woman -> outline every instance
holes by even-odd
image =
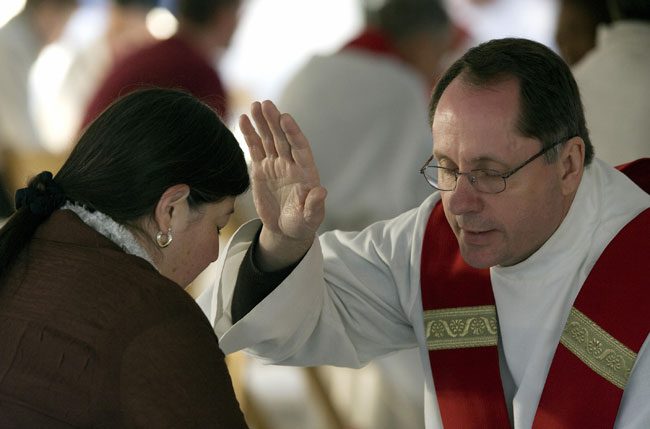
[[[233,211],[234,199],[249,187],[247,167],[237,141],[212,110],[192,96],[175,90],[149,89],[130,94],[112,105],[88,127],[56,177],[43,171],[15,195],[17,210],[0,232],[0,427],[36,428],[105,427],[246,428],[234,395],[223,357],[209,322],[184,288],[219,255],[219,230],[224,227]]]

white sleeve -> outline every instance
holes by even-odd
[[[418,346],[411,313],[422,313],[419,285],[419,260],[422,231],[431,208],[428,203],[389,221],[376,223],[358,233],[336,231],[323,234],[314,244],[297,267],[276,289],[246,316],[232,326],[230,306],[239,266],[259,226],[259,221],[253,221],[241,227],[232,238],[220,269],[221,275],[213,301],[212,316],[222,349],[227,353],[242,349],[271,363],[298,365],[315,365],[326,364],[359,368],[372,359],[395,350]]]

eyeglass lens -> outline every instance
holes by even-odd
[[[465,173],[460,173],[450,169],[434,166],[428,166],[423,172],[428,182],[437,189],[444,191],[451,191],[455,189],[460,176],[467,176],[467,178],[474,187],[481,192],[490,193],[498,193],[503,191],[506,185],[505,180],[498,172],[490,170],[475,170]]]

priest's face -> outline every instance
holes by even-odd
[[[442,202],[446,217],[459,243],[462,256],[469,265],[479,268],[485,268],[497,265],[508,266],[516,264],[526,259],[540,248],[559,226],[569,207],[561,191],[559,162],[549,164],[542,155],[506,179],[506,189],[499,193],[483,193],[476,189],[466,175],[458,176],[455,190],[441,192]],[[519,112],[519,85],[515,78],[481,88],[465,82],[461,77],[457,77],[445,90],[439,102],[433,120],[434,157],[441,166],[463,172],[479,169],[487,169],[502,173],[512,170],[540,151],[543,146],[539,140],[522,136],[515,127]]]

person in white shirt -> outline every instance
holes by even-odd
[[[572,68],[580,91],[591,138],[598,157],[612,165],[616,165],[634,158],[650,156],[650,122],[647,115],[650,110],[650,56],[647,51],[650,44],[650,2],[643,0],[614,0],[609,2],[613,20],[612,24],[599,26],[596,47]]]
[[[13,203],[9,195],[14,191],[5,158],[8,152],[40,151],[44,150],[41,138],[37,130],[32,114],[28,81],[31,68],[43,48],[58,38],[78,4],[78,0],[27,0],[23,10],[0,29],[0,113],[0,219],[7,217],[13,212]]]
[[[10,148],[17,150],[34,149],[42,149],[42,145],[31,115],[28,79],[31,68],[43,48],[57,39],[61,34],[68,20],[78,5],[78,0],[27,0],[24,9],[0,30],[0,57],[3,65],[0,69],[0,144],[3,149]]]
[[[311,142],[312,149],[319,162],[322,183],[329,191],[328,209],[320,231],[333,229],[356,230],[376,221],[387,219],[416,206],[428,195],[427,185],[418,177],[408,172],[419,165],[426,156],[430,135],[426,113],[428,100],[433,84],[443,71],[439,64],[451,46],[452,25],[444,9],[437,1],[399,0],[388,2],[374,14],[366,27],[339,51],[327,56],[318,55],[310,59],[292,78],[283,90],[277,105],[283,111],[292,112]],[[393,196],[388,200],[381,197],[387,193]],[[359,187],[350,187],[353,182]]]
[[[593,427],[640,428],[650,426],[650,338],[648,271],[650,204],[647,159],[629,165],[624,173],[594,158],[576,84],[566,63],[543,44],[523,39],[498,39],[474,47],[450,67],[435,88],[430,106],[434,151],[420,171],[436,190],[421,206],[388,221],[375,223],[361,232],[330,232],[315,236],[323,217],[326,191],[322,186],[307,140],[289,114],[281,114],[270,101],[251,106],[256,129],[246,115],[239,120],[252,156],[251,182],[260,219],[242,226],[232,238],[222,262],[220,283],[199,301],[211,303],[209,313],[225,353],[242,349],[271,363],[294,365],[326,364],[359,367],[376,357],[405,348],[419,346],[425,373],[425,422],[427,429],[446,427],[514,428]]]
[[[428,186],[413,171],[427,155],[430,133],[427,116],[427,105],[432,86],[443,70],[441,63],[452,47],[453,27],[443,6],[437,1],[391,0],[369,14],[366,26],[338,51],[329,55],[315,55],[295,74],[283,90],[277,106],[284,111],[293,112],[304,133],[309,136],[314,155],[318,160],[321,182],[328,190],[328,209],[320,230],[359,230],[373,222],[388,219],[417,206],[429,193]],[[390,429],[396,425],[415,429],[423,426],[422,381],[424,377],[416,348],[373,361],[366,372],[343,372],[329,368],[323,369],[329,378],[367,377],[370,371],[382,386],[375,396],[364,390],[346,401],[343,413],[376,429]],[[377,405],[372,412],[358,405],[369,402]]]

